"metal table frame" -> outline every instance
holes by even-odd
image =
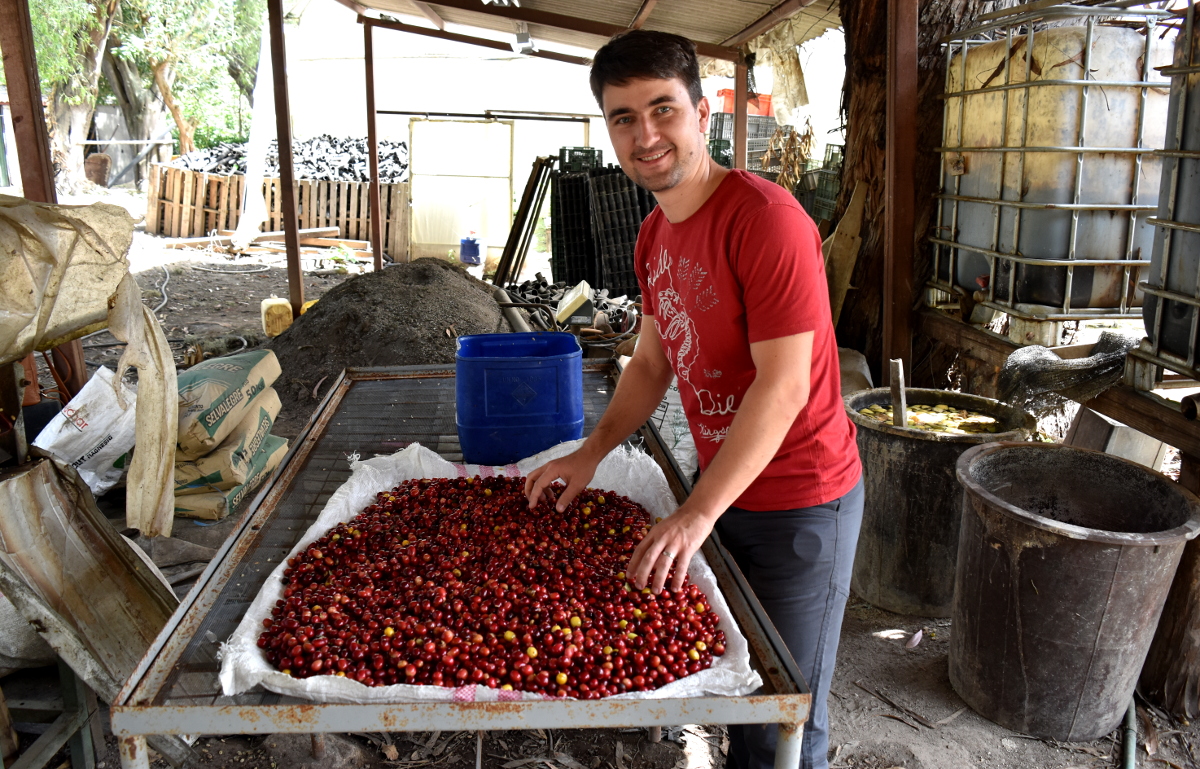
[[[775,768],[794,769],[799,763],[803,725],[809,714],[811,694],[792,658],[738,568],[714,535],[702,546],[737,623],[749,641],[751,662],[765,681],[761,691],[742,697],[710,696],[674,699],[628,700],[406,703],[383,705],[324,704],[270,694],[250,693],[236,697],[215,696],[205,705],[186,697],[170,698],[169,688],[185,650],[195,648],[206,619],[244,562],[250,559],[282,504],[296,490],[297,479],[338,416],[347,396],[357,384],[392,380],[417,380],[443,389],[454,376],[454,366],[348,369],[329,391],[275,475],[256,496],[197,583],[172,616],[120,692],[111,709],[112,732],[120,739],[121,765],[126,769],[149,768],[145,735],[388,732],[557,728],[622,728],[687,724],[778,723],[780,728]],[[662,467],[678,500],[685,499],[691,488],[650,422],[639,431],[644,446]],[[609,362],[585,364],[585,376],[600,377],[614,383],[621,373],[617,364]],[[216,678],[215,664],[203,674]]]

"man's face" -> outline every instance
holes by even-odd
[[[707,160],[704,139],[709,113],[707,99],[701,99],[699,105],[693,106],[685,85],[679,78],[665,79],[633,79],[624,85],[606,85],[602,93],[604,114],[612,143],[622,168],[638,185],[652,192],[659,192],[672,189]]]

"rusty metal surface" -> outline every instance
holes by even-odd
[[[258,690],[229,698],[220,693],[217,647],[230,635],[267,577],[315,519],[331,494],[350,476],[348,454],[389,454],[415,441],[429,447],[451,461],[461,461],[455,425],[453,366],[348,370],[333,387],[271,482],[260,492],[229,539],[128,682],[111,711],[115,734],[243,733],[614,726],[691,723],[800,723],[807,719],[810,697],[802,677],[735,567],[713,540],[706,544],[706,552],[737,621],[750,641],[753,665],[763,673],[765,693],[742,697],[706,697],[675,700],[567,701],[499,703],[414,703],[391,705],[316,704]],[[607,361],[584,365],[585,432],[593,429],[615,389],[616,365]],[[642,442],[667,473],[678,496],[689,488],[652,430],[642,432]]]
[[[72,664],[91,670],[96,664],[110,684],[104,696],[111,697],[118,682],[130,673],[171,616],[178,603],[166,587],[152,575],[128,543],[102,515],[73,469],[61,469],[48,459],[41,459],[0,474],[0,562],[27,585],[32,597],[26,618],[39,620],[48,612],[63,620],[68,631],[83,644],[79,658],[68,659]]]
[[[916,0],[907,0],[887,3],[886,133],[885,166],[885,214],[884,297],[882,313],[882,361],[899,359],[911,371],[914,283],[914,234],[917,195],[915,171],[918,141],[917,111],[918,97],[918,13]],[[884,365],[882,385],[890,385],[891,371]]]
[[[800,724],[807,720],[810,696],[798,695],[758,695],[743,697],[705,697],[659,700],[556,700],[517,702],[477,702],[409,703],[386,705],[317,704],[299,701],[273,705],[258,705],[135,707],[123,706],[112,708],[112,722],[115,735],[184,733],[191,731],[220,734],[266,734],[270,733],[456,731],[556,728],[613,728],[696,723],[775,723]]]

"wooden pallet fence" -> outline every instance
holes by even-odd
[[[152,164],[149,179],[146,229],[148,233],[177,238],[204,237],[214,232],[236,229],[240,216],[245,177],[241,175],[223,176]],[[370,240],[370,220],[369,183],[298,180],[296,186],[299,228],[339,227],[342,239]],[[383,251],[395,261],[407,261],[409,257],[409,228],[410,196],[407,182],[381,185],[381,206],[384,213]],[[264,196],[267,210],[266,231],[283,230],[282,183],[278,178],[264,180]]]

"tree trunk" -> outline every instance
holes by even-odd
[[[85,178],[83,170],[85,147],[81,143],[88,138],[97,97],[101,64],[114,17],[120,0],[107,0],[93,5],[96,23],[81,43],[80,56],[85,60],[80,81],[55,87],[50,93],[50,133],[52,158],[56,167],[58,182],[68,190],[76,188]]]
[[[182,109],[173,96],[172,86],[174,78],[174,74],[168,62],[152,62],[151,66],[154,76],[155,83],[162,97],[164,104],[174,120],[179,133],[180,154],[187,154],[195,149],[194,139],[195,127],[184,115]]]
[[[861,234],[863,241],[851,284],[856,289],[848,293],[837,330],[839,345],[864,352],[877,382],[881,370],[884,249],[887,23],[887,0],[840,0],[840,11],[846,38],[846,69],[844,93],[847,133],[838,216],[844,211],[857,182],[867,186],[867,195]],[[939,42],[941,37],[970,25],[979,14],[1011,3],[995,3],[984,0],[920,0],[918,39],[918,144],[916,164],[915,254],[913,284],[919,292],[931,272],[931,251],[924,239],[935,218],[940,156],[934,150],[942,140],[943,108],[938,96],[944,89],[944,53]],[[929,343],[914,339],[913,360],[921,363],[939,360],[943,365],[930,365],[929,383],[943,385],[947,364],[945,356],[934,356]]]
[[[166,113],[160,106],[153,87],[147,88],[135,63],[116,56],[112,53],[115,46],[111,40],[103,60],[102,71],[114,95],[131,138],[145,140],[159,138],[165,133]],[[139,167],[124,177],[123,181],[140,182],[144,175]],[[149,156],[150,163],[158,160],[159,148],[154,148]],[[114,176],[123,169],[113,167]],[[144,148],[138,147],[139,152]]]
[[[246,99],[251,108],[253,108],[253,94],[257,73],[256,68],[248,68],[241,62],[230,59],[227,63],[227,70],[230,77]]]

